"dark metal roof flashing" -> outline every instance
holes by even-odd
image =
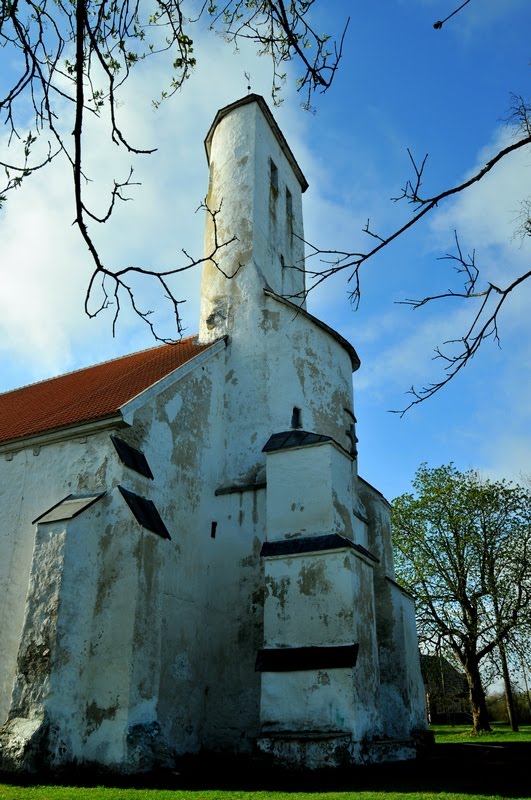
[[[349,452],[331,436],[304,431],[300,429],[292,429],[271,435],[261,451],[266,453],[289,449],[299,448],[328,442],[332,444],[345,455],[353,461],[353,455]]]
[[[273,434],[269,439],[263,448],[261,452],[272,452],[286,449],[295,448],[327,442],[335,442],[330,436],[308,432],[298,429]]]
[[[258,651],[255,666],[255,672],[287,672],[313,670],[325,670],[343,668],[351,669],[356,666],[359,648],[359,643],[341,645],[265,648]]]
[[[373,562],[378,563],[379,559],[361,545],[337,533],[312,536],[301,536],[290,539],[286,539],[271,541],[265,541],[261,547],[260,557],[281,557],[328,551],[339,550],[347,548],[354,550]]]

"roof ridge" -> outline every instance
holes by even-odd
[[[5,443],[91,421],[101,420],[119,412],[121,407],[213,346],[214,342],[200,344],[195,336],[188,336],[174,343],[161,343],[149,348],[120,356],[0,394],[0,442]]]
[[[161,342],[153,346],[120,355],[68,371],[60,373],[56,375],[38,380],[1,392],[0,397],[22,391],[32,387],[41,385],[55,380],[82,372],[91,370],[98,367],[153,351],[166,346],[173,347],[198,338],[196,333],[172,342]]]

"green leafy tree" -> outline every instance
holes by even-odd
[[[531,594],[531,492],[523,487],[506,482],[481,481],[476,471],[460,472],[452,465],[430,468],[423,464],[417,472],[413,484],[415,494],[404,494],[392,503],[392,520],[397,576],[416,597],[419,635],[426,651],[444,649],[451,652],[465,672],[475,732],[490,730],[481,673],[482,661],[494,651],[506,653],[512,633],[528,625]]]

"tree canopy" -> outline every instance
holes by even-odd
[[[392,520],[397,576],[416,597],[419,637],[425,652],[448,652],[462,666],[467,679],[474,724],[477,731],[489,728],[480,668],[485,658],[491,653],[509,646],[511,634],[529,624],[531,593],[531,492],[523,487],[503,481],[481,480],[475,471],[461,472],[452,465],[430,468],[423,464],[413,480],[414,494],[404,494],[392,503]]]

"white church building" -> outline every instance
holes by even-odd
[[[199,335],[0,394],[0,770],[54,769],[79,764],[133,773],[171,765],[174,757],[203,752],[255,755],[287,766],[315,768],[410,758],[427,725],[412,598],[394,581],[388,502],[358,475],[352,375],[361,364],[352,345],[305,310],[304,295],[302,195],[308,184],[263,98],[251,94],[218,112],[205,141],[210,170],[208,206],[219,210],[219,232],[238,241],[220,252],[220,270],[208,262],[203,270]],[[212,252],[213,223],[207,221],[205,253]]]

